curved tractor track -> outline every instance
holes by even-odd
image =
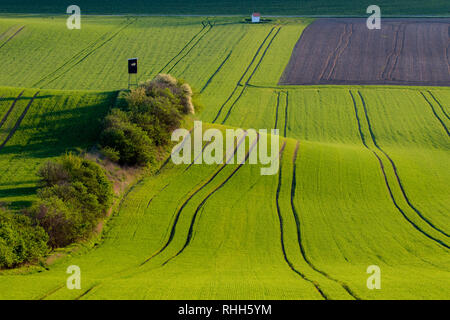
[[[190,244],[193,238],[193,234],[194,228],[198,215],[200,211],[204,206],[210,197],[223,188],[226,183],[230,181],[233,176],[239,171],[247,160],[257,143],[259,139],[259,133],[257,137],[250,147],[244,159],[223,182],[207,195],[201,202],[197,207],[191,220],[187,238],[182,248],[174,255],[165,261],[162,265],[162,267],[180,255]]]
[[[325,300],[329,300],[329,297],[325,294],[323,289],[321,288],[319,284],[309,278],[295,267],[293,263],[288,258],[286,251],[284,239],[284,223],[280,207],[279,200],[282,182],[282,163],[283,153],[286,145],[285,141],[279,153],[280,163],[278,179],[278,183],[276,193],[276,205],[277,213],[279,221],[280,229],[280,239],[283,256],[285,261],[291,270],[298,275],[303,279],[308,282],[312,284],[319,293]]]
[[[361,120],[358,114],[358,110],[356,100],[352,92],[349,90],[350,95],[352,99],[359,132],[361,140],[365,148],[371,152],[375,156],[379,163],[385,182],[388,192],[393,203],[396,208],[410,225],[419,232],[439,245],[445,247],[446,249],[450,249],[448,245],[441,240],[429,234],[412,221],[400,206],[396,200],[387,176],[386,167],[382,159],[375,149],[371,148],[367,143],[365,136],[362,130]],[[444,232],[438,229],[428,222],[428,220],[424,219],[423,215],[414,210],[414,208],[404,192],[404,190],[399,177],[394,163],[390,157],[377,145],[373,132],[370,125],[370,122],[362,95],[360,95],[363,106],[366,119],[370,134],[371,140],[376,149],[377,149],[388,158],[393,168],[394,174],[400,190],[403,190],[402,194],[406,202],[418,215],[423,221],[428,223],[433,229],[444,234]]]
[[[182,212],[187,205],[195,196],[197,194],[211,183],[219,174],[221,172],[226,168],[227,164],[237,151],[239,147],[245,140],[247,134],[245,133],[243,137],[239,140],[229,159],[211,176],[199,187],[193,190],[186,200],[182,204],[176,212],[174,218],[170,232],[169,237],[161,248],[139,265],[142,266],[146,264],[154,258],[163,252],[170,244],[175,236],[177,224]]]
[[[229,96],[219,109],[215,117],[212,121],[212,123],[216,123],[221,115],[223,110],[226,106],[233,98],[237,93],[240,88],[240,91],[237,97],[230,106],[227,113],[221,123],[224,124],[230,115],[233,108],[237,103],[243,95],[246,88],[262,62],[271,45],[279,33],[282,27],[273,27],[268,33],[261,44],[258,48],[256,52],[251,61],[238,81],[235,87]],[[262,49],[263,49],[269,38],[273,33],[273,35],[267,46],[263,52],[258,62],[254,65]],[[253,70],[244,83],[242,83],[248,73],[252,68],[253,66]],[[277,31],[274,33],[275,29]]]
[[[356,300],[361,300],[361,298],[345,283],[341,281],[334,278],[324,271],[316,267],[307,256],[306,251],[303,244],[302,237],[301,224],[298,212],[295,205],[294,201],[296,194],[296,171],[297,173],[296,165],[300,144],[298,141],[297,143],[292,160],[293,166],[292,180],[291,187],[291,193],[290,202],[293,215],[295,220],[297,232],[297,239],[301,254],[303,259],[310,267],[310,268],[324,276],[330,280],[338,284],[351,296]]]

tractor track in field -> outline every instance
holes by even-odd
[[[346,31],[346,25],[344,25],[344,30],[340,35],[338,43],[335,48],[328,56],[324,64],[325,67],[322,70],[319,76],[318,77],[319,80],[322,80],[330,62],[333,56],[335,56],[340,46],[342,45],[344,36]]]
[[[287,131],[288,117],[289,100],[289,95],[288,91],[285,92],[286,96],[285,112],[285,116],[284,131],[284,137],[288,136],[287,135]]]
[[[403,23],[398,26],[398,27],[395,33],[394,41],[394,45],[392,50],[387,59],[385,65],[385,67],[381,74],[381,80],[392,80],[392,74],[397,66],[398,60],[403,50],[405,39],[406,31],[405,33],[406,25],[407,24]]]
[[[198,39],[182,57],[181,55],[181,58],[177,60],[175,64],[166,72],[169,73],[185,58],[185,57],[189,55],[189,54],[200,42],[213,28],[213,24],[209,24],[209,29],[198,38]]]
[[[23,94],[25,90],[24,90],[19,93],[19,94],[12,103],[6,114],[5,114],[0,123],[0,130],[8,118],[10,114],[13,110],[17,102],[19,101]]]
[[[230,107],[224,119],[221,123],[221,124],[225,124],[225,123],[230,115],[234,107],[243,95],[251,80],[258,69],[273,42],[283,27],[279,27],[272,38],[271,39],[268,44],[260,58],[254,69],[247,80],[246,81],[243,85],[241,84],[240,83],[242,79],[238,82],[238,87],[242,87],[242,89],[238,97],[237,98]]]
[[[164,168],[166,167],[169,162],[171,158],[171,156],[173,152],[171,152],[171,153],[164,162],[158,170],[156,171],[155,176],[159,175]],[[192,127],[189,131],[189,134],[184,137],[182,142],[179,147],[179,148],[176,149],[176,152],[179,152],[184,145],[187,141],[187,139],[186,139],[189,135],[189,138],[193,130],[193,128]]]
[[[430,90],[427,91],[429,94],[438,105],[447,119],[450,120],[450,117],[449,116],[445,110],[443,106],[438,99],[434,96]]]
[[[298,141],[295,149],[292,161],[293,163],[293,171],[292,176],[291,191],[290,200],[292,212],[295,220],[297,232],[297,238],[301,254],[305,262],[315,271],[319,273],[328,279],[336,283],[342,287],[346,292],[356,300],[361,300],[361,298],[345,283],[331,276],[323,270],[317,268],[309,259],[306,254],[306,250],[305,250],[301,236],[301,225],[299,215],[295,206],[294,202],[296,190],[296,162],[300,145],[300,142]]]
[[[49,291],[45,294],[39,298],[37,299],[40,300],[44,300],[51,295],[55,293],[61,289],[65,287],[65,284],[52,289],[52,290]]]
[[[246,154],[244,159],[232,172],[220,185],[215,188],[209,193],[206,196],[197,207],[191,220],[191,221],[186,241],[182,248],[174,255],[165,261],[162,265],[162,267],[180,255],[190,244],[193,238],[195,224],[200,211],[204,208],[204,206],[209,199],[211,197],[217,192],[224,187],[224,186],[242,167],[245,163],[249,157],[254,148],[259,140],[260,136],[257,132],[257,137],[250,147]]]
[[[187,47],[202,33],[207,26],[208,25],[203,25],[202,29],[192,37],[178,53],[173,57],[172,58],[158,73],[162,73],[178,56],[180,56]]]
[[[219,117],[223,109],[226,105],[232,98],[240,86],[241,88],[241,83],[245,76],[248,72],[255,61],[259,53],[269,37],[272,33],[274,31],[275,27],[273,27],[269,32],[257,50],[257,51],[253,57],[253,58],[248,66],[237,83],[235,87],[230,95],[222,105],[219,109],[219,110],[212,122],[213,123],[215,123]]]
[[[246,32],[243,32],[239,38],[235,43],[231,49],[228,55],[221,64],[218,68],[208,80],[201,90],[200,93],[203,93],[210,84],[215,77],[221,70],[224,66],[231,56],[234,50],[239,44],[242,40],[247,34],[247,30]]]
[[[360,137],[364,146],[367,150],[371,151],[373,155],[377,158],[383,175],[388,192],[392,201],[394,205],[401,214],[406,221],[414,228],[428,238],[432,240],[438,244],[450,250],[450,247],[442,241],[434,237],[423,230],[417,225],[408,217],[404,211],[398,204],[394,197],[393,192],[388,180],[385,166],[381,158],[376,151],[368,146],[363,131],[362,133],[361,121],[358,114],[358,110],[356,101],[353,93],[349,90],[353,103],[356,119],[357,120]],[[376,147],[377,146],[371,129],[370,122],[368,122],[369,132],[370,130],[372,141]],[[395,169],[394,173],[397,179],[397,181],[400,185],[400,189],[402,189],[402,194],[404,190],[402,187],[399,177]],[[392,161],[380,148],[379,150],[390,160],[393,167],[395,166]],[[366,121],[369,121],[366,109],[364,109],[366,116]],[[406,202],[410,205],[409,199],[405,198]],[[404,193],[404,197],[407,195]],[[426,222],[428,220],[422,220]],[[412,206],[411,209],[414,210]],[[418,216],[421,217],[421,214]],[[438,231],[438,229],[434,229]]]
[[[37,96],[39,93],[39,91],[37,91],[30,100],[28,104],[14,126],[11,130],[8,135],[4,141],[0,146],[0,152],[3,148],[9,141],[13,136],[19,127],[21,123],[25,117],[34,100]]]
[[[275,118],[274,129],[277,129],[278,121],[278,115],[280,103],[280,98],[281,92],[277,92],[276,91],[277,95],[276,111]]]
[[[163,246],[156,252],[151,256],[139,265],[141,267],[160,254],[169,246],[173,239],[175,235],[177,224],[183,210],[194,196],[197,194],[213,181],[226,166],[229,162],[227,160],[213,175],[209,177],[209,179],[191,193],[189,197],[183,202],[176,212],[174,218],[170,231],[169,237]],[[230,157],[234,157],[241,143],[245,142],[245,139],[248,133],[245,133],[238,143]]]
[[[330,80],[331,77],[335,70],[338,61],[342,54],[348,47],[350,43],[353,32],[353,24],[345,24],[344,31],[341,36],[338,45],[333,53],[329,56],[326,64],[320,76],[320,79]],[[329,69],[328,75],[324,79],[325,73]],[[329,60],[333,57],[332,61]],[[346,28],[349,27],[349,30]]]
[[[443,121],[436,112],[433,106],[433,105],[426,97],[423,93],[424,92],[420,92],[420,93],[430,107],[435,118],[439,121],[443,128],[446,132],[449,137],[450,135],[450,134],[449,130]]]
[[[188,167],[183,170],[183,173],[187,172],[192,166],[198,158],[199,157],[202,155],[205,149],[211,142],[212,141],[208,141],[203,147],[201,152],[196,156],[194,158],[188,166]],[[150,199],[147,205],[147,207],[148,209],[150,205],[154,198],[156,197],[170,185],[176,178],[174,178],[171,180],[161,189]]]
[[[394,162],[392,158],[380,147],[376,141],[376,138],[373,132],[371,123],[368,115],[367,108],[365,101],[360,91],[358,89],[358,93],[361,99],[362,104],[364,109],[365,116],[367,121],[370,134],[373,142],[376,148],[383,154],[384,154],[391,164],[397,181],[403,196],[409,207],[426,223],[431,227],[445,236],[448,237],[450,236],[447,233],[433,225],[421,212],[413,205],[409,199],[399,176],[397,167]]]
[[[312,284],[322,297],[326,300],[330,300],[329,298],[320,287],[318,283],[310,279],[300,271],[296,269],[292,262],[291,262],[287,256],[284,240],[284,225],[280,207],[279,202],[279,197],[281,189],[282,181],[282,163],[283,153],[286,145],[285,141],[279,153],[280,163],[278,178],[278,183],[276,193],[276,205],[279,222],[280,228],[280,238],[282,251],[284,259],[287,264],[292,271],[298,275],[304,280]]]
[[[25,26],[21,26],[17,31],[8,38],[5,42],[0,45],[0,49],[1,49],[18,34],[25,28]]]
[[[74,299],[75,300],[79,300],[89,294],[91,291],[100,286],[100,284],[94,284],[94,285],[89,288],[89,289],[85,291]]]
[[[138,17],[130,21],[127,21],[121,25],[116,29],[112,31],[107,32],[101,36],[96,40],[92,42],[86,47],[73,56],[71,58],[56,69],[42,78],[33,85],[33,87],[42,87],[50,84],[64,75],[86,59],[91,55],[115,38],[120,33],[131,25],[138,21]],[[62,72],[58,75],[57,73],[62,70]]]
[[[230,58],[233,51],[232,49],[229,53],[216,70],[207,81],[200,91],[200,93],[203,93],[212,81],[216,75],[220,72],[222,68],[226,63],[229,59]]]
[[[393,76],[392,75],[396,68],[398,64],[399,59],[403,51],[406,37],[406,30],[407,24],[402,24],[400,28],[401,36],[399,39],[400,43],[393,57],[394,57],[394,61],[392,66],[387,75],[387,79],[393,80]],[[396,46],[397,48],[397,43]]]

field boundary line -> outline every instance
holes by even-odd
[[[175,258],[179,256],[189,245],[193,239],[193,235],[195,223],[198,215],[201,209],[203,209],[205,204],[211,196],[212,196],[224,186],[239,170],[244,164],[247,160],[258,142],[260,137],[259,133],[257,133],[257,137],[250,147],[244,159],[232,172],[220,185],[215,188],[209,193],[207,195],[201,202],[197,207],[192,218],[187,237],[185,243],[181,249],[173,256],[165,261],[161,266],[165,265]],[[245,141],[245,136],[244,139]]]
[[[298,140],[296,146],[292,160],[293,166],[292,180],[291,187],[291,194],[290,198],[291,210],[295,220],[297,232],[297,238],[300,251],[303,258],[306,263],[315,271],[321,274],[330,280],[338,284],[351,296],[356,300],[362,300],[347,284],[342,281],[338,280],[331,276],[323,270],[317,268],[309,259],[306,254],[306,251],[303,245],[300,219],[294,201],[296,194],[296,177],[297,167],[296,163],[300,146],[300,142]]]
[[[24,26],[21,27],[11,36],[2,44],[0,45],[0,49],[1,49],[10,41],[26,27]]]
[[[319,293],[325,300],[330,300],[329,298],[320,287],[320,285],[307,277],[301,271],[297,270],[293,264],[289,259],[287,255],[284,240],[284,229],[283,218],[281,214],[281,211],[279,203],[279,196],[281,191],[282,179],[282,167],[283,153],[286,145],[286,141],[285,141],[279,153],[279,160],[280,164],[278,178],[278,183],[276,193],[276,207],[279,221],[280,229],[280,235],[281,247],[284,258],[285,261],[291,270],[302,278],[306,281],[311,283]]]
[[[4,116],[0,123],[0,128],[2,128],[2,127],[8,118],[10,114],[13,110],[16,104],[20,99],[25,91],[26,90],[22,90],[12,103],[10,107]]]
[[[175,236],[177,224],[182,212],[187,205],[194,196],[212,182],[226,166],[228,161],[222,165],[215,173],[209,176],[209,179],[205,179],[200,187],[191,190],[190,194],[187,199],[183,202],[181,206],[178,207],[174,216],[172,224],[171,224],[169,237],[163,246],[151,256],[139,265],[141,267],[164,251],[170,244]],[[242,138],[238,141],[237,145],[234,149],[233,154],[229,157],[234,157],[240,145],[244,142],[247,135],[246,131]],[[225,158],[227,155],[225,153]]]
[[[450,133],[447,127],[443,121],[436,112],[433,106],[433,105],[426,97],[423,93],[423,92],[420,91],[420,93],[430,107],[435,117],[440,123],[445,131],[446,131],[448,137],[449,135],[450,137]]]
[[[434,237],[423,230],[409,218],[403,210],[399,205],[395,199],[393,192],[388,180],[385,166],[381,158],[377,153],[377,152],[368,146],[363,134],[359,116],[358,115],[358,110],[357,106],[356,101],[351,91],[349,90],[351,96],[353,101],[354,109],[361,139],[362,139],[363,144],[367,150],[371,151],[378,161],[383,175],[384,176],[385,184],[388,190],[391,199],[394,205],[408,223],[418,231],[428,238],[432,240],[438,244],[450,250],[450,247],[442,241]],[[399,179],[398,174],[397,176],[394,170],[394,175]],[[372,137],[372,142],[375,144]],[[407,203],[409,201],[405,199]],[[388,159],[390,157],[386,156]]]
[[[28,104],[19,118],[16,123],[14,127],[12,128],[4,142],[0,145],[0,152],[3,148],[9,141],[13,136],[18,128],[25,117],[34,100],[37,96],[39,93],[39,91],[38,90],[30,100]]]

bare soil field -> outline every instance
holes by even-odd
[[[336,84],[350,85],[355,84],[375,85],[380,84],[394,85],[443,86],[450,86],[450,19],[381,19],[381,30],[369,30],[366,25],[366,19],[319,19],[306,28],[295,47],[289,63],[280,81],[281,85]]]

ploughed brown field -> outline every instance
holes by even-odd
[[[348,18],[350,19],[319,19],[306,28],[295,47],[289,63],[280,80],[280,84],[295,85],[322,84],[366,84],[413,85],[450,86],[450,19],[381,19],[381,30],[369,30],[366,25],[366,19]]]

